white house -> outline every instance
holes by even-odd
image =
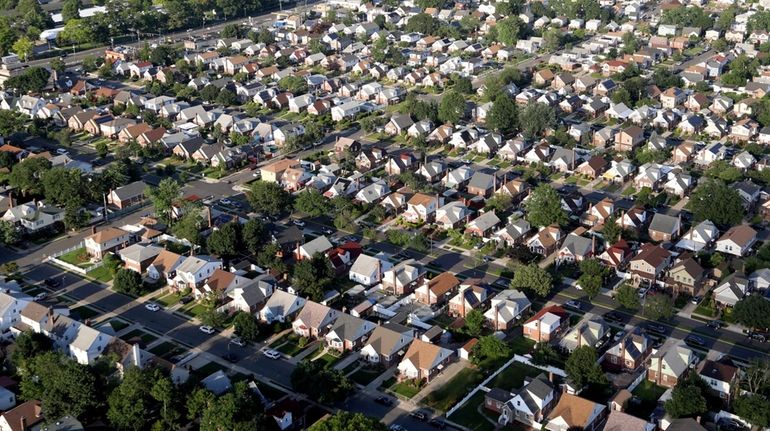
[[[725,253],[740,257],[745,255],[756,241],[757,237],[757,233],[754,229],[747,225],[739,225],[732,227],[716,241],[716,250]]]
[[[171,284],[179,289],[190,288],[194,288],[202,283],[214,273],[218,269],[222,269],[222,262],[210,256],[201,255],[188,257],[176,268],[176,277],[174,277]]]
[[[268,323],[279,322],[284,322],[291,319],[291,317],[301,310],[306,301],[305,299],[281,290],[276,290],[270,297],[263,308],[259,312],[259,319],[264,322]]]
[[[387,260],[383,254],[372,256],[361,254],[352,265],[349,271],[349,279],[365,286],[371,286],[380,282],[384,273],[394,266]]]

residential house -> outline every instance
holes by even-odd
[[[346,313],[342,313],[331,326],[328,333],[326,333],[325,338],[326,345],[330,348],[342,352],[355,350],[361,346],[363,339],[377,327],[375,323],[356,317],[350,315]]]
[[[545,307],[524,323],[522,327],[523,331],[523,336],[538,343],[541,342],[549,342],[556,339],[569,325],[569,313],[558,305],[554,305]]]
[[[680,380],[685,377],[689,369],[697,363],[700,358],[680,340],[673,344],[666,343],[660,350],[653,352],[650,358],[650,363],[647,370],[647,379],[659,386],[667,388],[674,388]]]
[[[86,250],[89,255],[95,258],[100,259],[109,252],[128,246],[130,242],[130,236],[129,232],[113,227],[108,227],[89,236],[84,239],[84,245]]]
[[[717,251],[736,256],[741,257],[746,255],[757,240],[757,231],[745,224],[731,227],[728,231],[717,240],[715,249]]]
[[[176,275],[169,284],[179,290],[188,288],[193,289],[199,286],[217,270],[222,268],[222,262],[210,256],[202,255],[196,256],[189,256],[180,264],[176,268]]]
[[[648,228],[648,234],[651,240],[658,242],[669,241],[676,239],[679,235],[681,227],[681,220],[677,217],[670,216],[662,213],[655,213]]]
[[[745,297],[748,292],[749,286],[748,280],[743,273],[739,272],[731,274],[716,287],[713,290],[713,298],[717,305],[721,307],[734,307],[739,301]]]
[[[490,302],[490,309],[484,313],[487,325],[497,331],[506,331],[512,328],[515,324],[531,307],[531,303],[524,293],[517,290],[509,289],[500,292],[493,297]]]
[[[581,322],[576,325],[560,340],[559,345],[563,348],[570,352],[581,346],[589,346],[597,348],[602,345],[609,331],[609,327],[601,317],[594,317],[590,315],[586,315]]]
[[[595,239],[591,239],[578,235],[573,232],[566,236],[556,256],[555,261],[558,266],[565,263],[578,263],[590,258],[593,256],[595,249]]]
[[[500,222],[500,220],[493,209],[482,214],[478,217],[467,223],[465,233],[478,237],[488,237]]]
[[[134,244],[118,251],[118,255],[125,265],[125,268],[132,270],[140,274],[144,274],[145,270],[157,259],[157,257],[163,250],[162,248],[152,245],[138,244]]]
[[[258,316],[261,321],[268,324],[276,322],[284,323],[292,320],[295,315],[304,307],[306,300],[296,295],[291,294],[282,290],[276,290],[269,298],[263,308],[259,311]]]
[[[395,363],[403,353],[406,347],[411,343],[414,338],[414,330],[398,324],[392,323],[388,323],[378,326],[374,329],[360,352],[361,357],[370,363],[380,364],[388,368]]]
[[[456,317],[465,318],[468,313],[474,309],[479,308],[487,299],[487,290],[483,285],[479,284],[479,280],[466,280],[460,284],[457,295],[453,296],[449,301],[448,308],[448,315]]]
[[[12,206],[6,210],[2,217],[2,219],[17,227],[22,228],[27,232],[32,233],[41,231],[48,228],[52,228],[63,223],[65,215],[65,210],[54,206],[45,204],[44,201],[32,201],[24,204]]]
[[[425,282],[415,290],[415,300],[426,305],[442,305],[448,301],[450,295],[454,293],[460,285],[460,282],[455,275],[449,272],[444,272]]]
[[[325,336],[329,328],[337,319],[340,315],[340,312],[325,305],[312,301],[307,301],[304,305],[294,321],[293,320],[292,326],[294,333],[305,338],[319,338]]]
[[[161,250],[154,260],[147,266],[147,275],[152,280],[172,280],[176,275],[176,269],[186,258],[183,256],[168,250]]]
[[[515,420],[528,426],[534,425],[543,422],[545,417],[550,413],[558,398],[558,394],[554,385],[545,374],[540,373],[537,377],[525,379],[524,386],[511,398],[502,406],[498,423],[508,424]],[[487,403],[485,399],[485,407]]]
[[[136,181],[113,190],[107,195],[107,203],[114,206],[119,209],[124,209],[142,203],[145,197],[144,193],[148,186],[142,181]]]
[[[643,245],[639,253],[630,260],[630,270],[634,283],[638,284],[643,281],[650,284],[655,283],[659,280],[668,266],[672,254],[667,250],[657,245],[648,243]]]
[[[698,252],[702,250],[710,247],[717,238],[719,231],[715,225],[710,220],[705,220],[694,226],[680,238],[676,245],[677,248]]]
[[[728,405],[739,384],[741,373],[739,368],[726,355],[718,360],[714,360],[706,359],[698,364],[697,371],[701,379],[706,383],[710,390],[714,393]]]
[[[389,292],[393,292],[394,295],[399,296],[412,292],[417,285],[422,283],[426,273],[425,268],[418,262],[412,259],[408,259],[396,265],[392,269],[384,271],[382,279],[383,290]]]
[[[564,393],[554,408],[547,416],[547,423],[544,428],[549,431],[566,431],[574,429],[580,429],[584,431],[597,431],[608,413],[606,406],[594,402],[569,393]]]
[[[411,379],[429,382],[453,359],[454,351],[415,338],[411,343],[406,353],[398,366],[399,376],[399,380]]]
[[[616,343],[611,346],[605,353],[604,360],[602,364],[605,369],[613,371],[624,371],[633,372],[639,369],[646,361],[652,350],[652,343],[642,332],[637,330],[626,334]]]
[[[677,259],[674,264],[668,272],[668,276],[666,280],[666,285],[676,294],[684,294],[690,296],[694,296],[698,295],[705,279],[705,270],[691,255],[682,253]]]
[[[429,195],[422,193],[416,193],[411,197],[407,203],[407,209],[403,214],[403,218],[407,221],[413,223],[433,222],[435,214],[439,204],[439,198],[434,195]]]
[[[385,272],[392,269],[393,265],[387,260],[383,254],[378,254],[374,256],[369,256],[365,254],[361,254],[354,262],[349,271],[349,279],[364,286],[371,286],[380,282]]]
[[[534,253],[540,254],[544,256],[547,256],[557,250],[562,238],[560,228],[555,225],[545,227],[541,228],[539,232],[529,239],[526,244],[529,249]]]

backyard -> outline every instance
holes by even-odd
[[[513,391],[519,389],[524,385],[524,381],[526,377],[534,377],[545,372],[541,370],[522,363],[514,362],[511,365],[502,371],[490,382],[488,386],[494,388],[500,388],[509,391]]]
[[[82,247],[71,251],[61,255],[57,259],[72,265],[83,267],[87,267],[91,266],[90,257],[84,247]]]
[[[446,411],[464,397],[467,393],[478,385],[484,378],[483,374],[478,370],[469,368],[465,368],[458,373],[454,377],[439,388],[429,393],[424,399],[424,403],[430,407],[442,411]]]
[[[657,400],[662,396],[666,389],[655,384],[645,379],[636,387],[632,393],[635,397],[630,404],[628,408],[628,413],[637,415],[639,417],[648,417],[655,408],[657,404]]]

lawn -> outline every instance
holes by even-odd
[[[350,379],[355,382],[364,386],[368,385],[370,383],[376,379],[382,372],[382,370],[375,368],[362,367],[354,373],[349,376]]]
[[[193,372],[201,378],[204,378],[209,376],[214,373],[220,370],[225,371],[225,368],[221,365],[215,362],[210,362],[205,365],[195,370]]]
[[[129,326],[129,324],[121,320],[117,319],[113,319],[108,322],[109,324],[116,333],[124,329]]]
[[[136,329],[120,337],[122,339],[125,341],[128,341],[134,338],[139,337],[144,344],[147,345],[151,343],[157,339],[157,337],[153,335],[138,329]]]
[[[419,392],[421,388],[417,386],[410,380],[406,380],[402,382],[397,383],[390,387],[392,391],[408,399],[410,399],[415,396]]]
[[[693,314],[696,314],[707,317],[712,318],[716,317],[716,310],[713,308],[709,307],[702,302],[701,304],[700,304],[694,309]]]
[[[112,280],[113,276],[109,269],[104,264],[87,273],[88,276],[100,282],[106,283]]]
[[[721,320],[725,322],[726,323],[732,324],[736,324],[737,323],[734,317],[733,310],[733,308],[727,307],[722,312],[721,316]]]
[[[625,196],[627,196],[635,194],[638,191],[632,186],[630,186],[623,190],[621,194]]]
[[[299,339],[295,337],[297,336],[292,337],[292,333],[277,340],[270,345],[270,347],[280,352],[290,356],[294,356],[296,355],[307,347],[307,345],[301,347],[298,343]]]
[[[180,300],[181,296],[179,293],[172,293],[167,295],[156,298],[154,301],[159,304],[165,307],[168,307],[175,304]]]
[[[610,183],[601,189],[604,191],[608,193],[614,193],[618,191],[621,187],[621,185],[616,183]]]
[[[509,343],[510,346],[513,353],[524,355],[530,353],[534,347],[536,343],[532,340],[519,336]]]
[[[655,402],[659,399],[666,390],[665,388],[659,386],[654,383],[647,380],[643,380],[634,390],[632,393],[644,401]]]
[[[445,384],[427,395],[424,400],[425,404],[432,408],[442,411],[446,411],[454,405],[483,380],[484,376],[478,370],[466,368],[461,371]]]
[[[173,343],[169,342],[163,342],[159,344],[148,351],[160,357],[165,359],[181,354],[186,350]]]
[[[324,362],[324,368],[330,369],[333,368],[334,364],[340,360],[342,358],[333,355],[330,353],[326,353],[321,356],[313,360],[316,361]]]
[[[58,257],[57,259],[62,261],[76,266],[87,267],[91,265],[89,256],[84,247],[77,249],[73,250]]]
[[[515,362],[502,371],[489,383],[488,387],[497,387],[505,390],[512,391],[521,388],[523,385],[526,377],[535,377],[543,372],[543,371],[525,364]]]
[[[85,306],[81,306],[74,309],[71,311],[84,320],[90,319],[99,315],[100,313],[93,309],[89,307]]]
[[[477,408],[482,405],[484,401],[484,392],[478,392],[472,397],[459,409],[455,413],[451,415],[450,420],[466,427],[472,431],[491,431],[495,430],[495,426],[483,418]]]
[[[193,302],[180,309],[184,313],[196,317],[200,316],[206,312],[206,307],[202,304]]]

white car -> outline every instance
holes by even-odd
[[[220,204],[225,205],[231,205],[232,203],[233,202],[226,198],[224,198],[220,200]]]
[[[235,337],[230,340],[230,343],[240,347],[244,347],[245,345],[244,341],[240,338],[239,337]]]
[[[306,223],[305,222],[301,220],[295,220],[297,219],[293,220],[293,224],[300,227],[304,227]]]
[[[275,360],[280,358],[280,353],[274,350],[270,349],[263,351],[263,355],[271,359],[273,359]]]
[[[61,155],[65,155],[69,154],[69,151],[66,149],[62,148],[58,148],[56,151],[57,154]]]
[[[204,325],[199,328],[202,332],[203,332],[210,335],[211,334],[212,334],[216,331],[210,326]]]
[[[152,303],[147,303],[146,305],[145,303],[145,308],[150,311],[155,312],[159,311],[160,310],[160,306],[156,304]]]
[[[36,302],[44,300],[47,296],[47,293],[43,292],[36,295],[33,299]]]

